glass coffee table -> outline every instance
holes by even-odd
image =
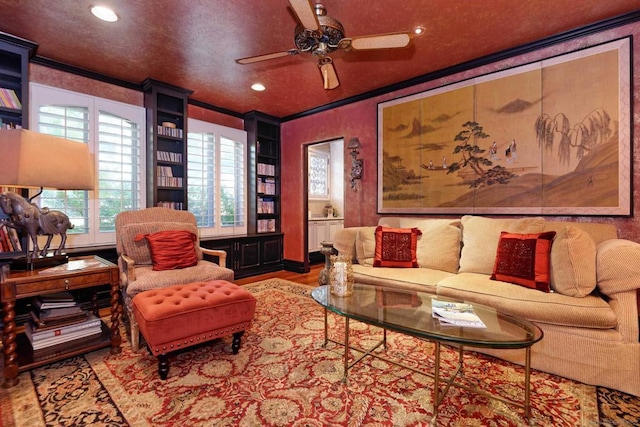
[[[352,296],[341,297],[331,294],[329,285],[317,287],[311,293],[313,299],[324,307],[324,346],[331,342],[344,346],[344,374],[343,381],[347,382],[348,370],[368,355],[434,378],[434,390],[433,395],[434,409],[433,424],[437,418],[438,407],[451,386],[456,386],[523,409],[525,418],[530,419],[530,375],[531,347],[543,338],[543,332],[539,327],[524,319],[502,313],[490,307],[479,304],[456,301],[427,293],[355,283]],[[465,346],[498,349],[525,349],[524,403],[494,395],[485,391],[456,381],[463,368],[463,350]],[[375,350],[387,344],[387,330],[434,342],[434,372],[424,372],[386,357]],[[359,349],[349,345],[349,323],[351,319],[382,328],[384,337],[371,349]],[[458,363],[454,372],[447,378],[441,378],[440,354],[442,344],[458,348]],[[329,310],[345,318],[345,333],[343,342],[333,341],[329,336],[327,315]],[[361,356],[349,363],[349,349],[361,352]],[[434,318],[433,311],[443,313],[445,318]],[[467,323],[478,318],[480,322]],[[441,391],[441,382],[445,383]]]

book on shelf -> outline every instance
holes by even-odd
[[[57,344],[75,339],[93,335],[101,332],[102,328],[101,320],[93,314],[88,314],[86,320],[74,323],[66,326],[62,326],[55,328],[49,328],[42,330],[36,330],[31,322],[25,324],[25,333],[31,344],[34,350]]]
[[[102,332],[102,328],[99,324],[97,328],[92,328],[78,331],[38,341],[30,341],[33,350],[39,350],[71,341],[78,340],[82,338],[91,337],[98,335]]]
[[[47,309],[67,307],[72,307],[76,305],[75,299],[71,293],[67,292],[55,292],[57,293],[46,294],[35,297],[34,301],[34,305],[37,309],[42,310]]]
[[[474,328],[486,328],[486,326],[475,312],[472,304],[437,300],[438,299],[432,299],[432,316],[439,321],[441,325],[469,327]]]
[[[33,350],[33,362],[46,360],[54,358],[58,356],[68,354],[70,351],[77,350],[78,347],[96,344],[100,344],[103,340],[103,335],[106,326],[103,324],[101,334],[93,334],[82,337],[71,339],[67,341],[38,348]]]
[[[79,307],[68,307],[66,308],[45,310],[39,311],[35,309],[30,312],[31,319],[30,321],[33,327],[33,331],[35,332],[72,325],[87,320],[89,313],[83,310]],[[57,312],[59,311],[68,310],[70,309],[78,309],[70,312]]]
[[[5,88],[0,88],[0,106],[7,108],[20,109],[23,107],[15,91],[11,89]]]

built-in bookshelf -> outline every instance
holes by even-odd
[[[147,205],[164,207],[181,210],[187,210],[187,100],[192,91],[187,90],[150,79],[146,79],[143,85],[149,132],[147,139]]]
[[[29,60],[35,53],[37,47],[35,43],[5,34],[0,32],[0,130],[11,128],[28,128],[29,82]],[[7,225],[9,218],[0,209],[0,264],[9,262],[13,258],[25,257],[28,245],[26,233],[21,234]],[[27,192],[23,189],[0,187],[0,193],[9,191],[26,196]]]
[[[0,33],[0,128],[28,128],[28,116],[29,86],[28,69],[29,60],[35,53],[38,45],[29,41]]]
[[[249,200],[249,233],[279,233],[281,228],[280,203],[280,125],[278,119],[256,112],[245,115],[245,129],[247,133],[250,158],[249,172],[250,191]]]

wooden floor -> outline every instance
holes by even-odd
[[[324,263],[320,264],[312,265],[309,273],[301,274],[283,270],[275,272],[234,280],[234,284],[243,285],[271,278],[279,278],[313,286],[318,285],[318,277],[321,270],[324,266]]]

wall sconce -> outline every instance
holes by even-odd
[[[357,157],[359,154],[359,149],[362,148],[362,145],[357,137],[352,137],[348,144],[347,149],[351,150],[350,154],[352,158],[351,173],[350,172],[351,180],[351,188],[353,191],[357,191],[356,184],[355,180],[359,180],[362,178],[363,170],[363,159],[358,159]]]

